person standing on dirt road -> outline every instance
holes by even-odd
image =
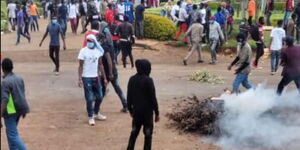
[[[63,42],[63,49],[66,50],[65,38],[64,37],[63,32],[60,25],[59,25],[56,17],[52,17],[52,19],[48,26],[47,27],[46,31],[39,45],[40,46],[42,46],[42,44],[45,38],[46,38],[49,32],[50,36],[49,53],[51,59],[55,65],[55,71],[54,69],[55,75],[59,75],[59,70],[60,64],[59,59],[60,43],[59,36],[60,34]]]
[[[126,60],[127,56],[129,56],[132,68],[134,67],[134,62],[132,54],[132,46],[131,39],[134,38],[133,29],[133,25],[128,22],[129,20],[128,16],[125,15],[124,18],[124,22],[118,26],[115,32],[115,35],[119,35],[120,39],[120,48],[122,52],[122,59],[124,68],[126,68]]]
[[[127,106],[127,102],[122,90],[118,82],[118,72],[114,61],[114,54],[113,50],[110,45],[109,42],[106,37],[103,33],[100,33],[97,39],[99,39],[102,47],[103,47],[104,51],[104,55],[103,59],[102,59],[105,72],[108,80],[109,83],[110,81],[115,91],[119,97],[121,101],[123,107],[121,110],[121,112],[127,113],[128,111]],[[103,94],[104,97],[106,94],[107,85],[104,84],[104,80],[105,79],[101,78],[101,83],[103,86],[102,90]]]
[[[151,150],[152,141],[153,125],[153,112],[155,112],[155,122],[158,122],[160,119],[159,114],[158,103],[156,97],[155,85],[154,84],[153,79],[149,76],[151,72],[151,64],[148,60],[144,59],[140,59],[135,62],[137,71],[137,74],[136,74],[130,78],[128,85],[127,97],[128,103],[128,107],[130,114],[133,119],[132,124],[132,129],[128,145],[127,150],[134,150],[136,139],[139,133],[142,126],[143,126],[143,130],[145,137],[144,146],[144,150]]]
[[[217,62],[217,56],[218,48],[220,44],[220,40],[224,41],[224,35],[220,26],[218,22],[216,21],[214,16],[211,16],[209,23],[210,23],[209,28],[209,41],[211,52],[211,60],[210,64],[216,64]]]
[[[234,93],[238,93],[240,84],[241,84],[247,89],[249,89],[253,87],[249,82],[248,79],[248,75],[250,74],[251,70],[251,65],[252,51],[250,46],[247,42],[247,37],[243,33],[239,33],[237,36],[237,41],[240,48],[239,54],[238,55],[234,60],[228,67],[228,70],[231,70],[232,66],[237,65],[238,67],[235,71],[236,77],[233,83],[233,91]]]
[[[202,40],[202,36],[204,28],[201,24],[202,19],[200,18],[198,18],[195,23],[192,24],[186,33],[186,36],[190,36],[191,38],[192,49],[191,50],[188,54],[184,59],[183,61],[184,65],[187,65],[187,61],[192,54],[196,51],[197,51],[198,55],[198,63],[203,63],[203,61],[201,57],[202,46],[201,44]]]
[[[15,28],[16,22],[16,17],[17,7],[16,3],[11,0],[8,4],[7,8],[7,12],[9,20],[10,26],[11,24],[11,28],[14,32]]]
[[[26,114],[29,113],[29,108],[25,95],[25,87],[23,79],[18,75],[13,72],[13,63],[11,59],[7,58],[4,58],[1,64],[4,75],[1,85],[1,115],[4,119],[6,129],[6,133],[9,147],[10,150],[27,150],[27,149],[24,143],[20,137],[18,131],[17,126],[21,117],[25,118]],[[1,129],[2,127],[2,119],[1,121]]]
[[[107,78],[104,69],[102,61],[102,58],[104,54],[104,50],[103,49],[97,41],[96,36],[95,36],[91,34],[87,36],[87,46],[81,49],[78,56],[79,61],[78,76],[79,76],[78,85],[80,87],[84,86],[84,91],[86,102],[86,106],[89,119],[88,121],[89,125],[94,126],[95,124],[95,118],[98,120],[106,120],[107,117],[101,114],[100,111],[100,107],[103,97],[102,90],[102,86],[100,82],[99,73],[97,72],[101,71],[101,75],[104,80],[104,84],[106,87],[107,83]]]
[[[286,37],[284,41],[286,43],[287,47],[287,48],[282,51],[281,54],[281,64],[283,67],[282,75],[282,79],[278,85],[277,92],[278,95],[281,95],[285,87],[286,86],[292,81],[294,81],[299,92],[300,94],[300,46],[294,46],[294,38],[292,37]]]

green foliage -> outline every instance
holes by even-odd
[[[174,37],[176,30],[175,24],[168,19],[157,15],[145,14],[144,29],[145,37],[148,38],[160,40],[166,40],[171,39]]]
[[[1,20],[6,20],[7,18],[7,5],[5,1],[1,1]]]
[[[8,29],[8,21],[6,20],[1,20],[1,31],[7,31]]]
[[[286,6],[285,2],[275,2],[274,5],[274,10],[280,11],[284,11],[285,9],[285,4]]]

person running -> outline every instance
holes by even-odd
[[[288,47],[281,52],[281,57],[282,59],[281,64],[283,67],[282,75],[282,79],[279,83],[277,89],[277,94],[280,95],[281,95],[285,87],[292,81],[294,81],[299,92],[300,94],[300,46],[294,46],[294,39],[291,37],[286,37],[285,42],[287,46]]]
[[[121,101],[123,107],[120,111],[125,113],[128,111],[127,106],[127,102],[124,95],[122,90],[118,82],[118,74],[117,69],[113,60],[114,60],[114,54],[113,50],[110,45],[106,37],[103,33],[99,33],[101,34],[98,34],[98,38],[100,41],[101,45],[104,50],[104,56],[102,60],[103,62],[104,69],[108,82],[112,82],[111,83],[115,91],[119,97]],[[104,80],[105,79],[101,78],[101,82],[104,87],[102,88],[103,96],[107,95],[106,94],[107,85],[104,85]]]
[[[34,27],[34,31],[36,31],[35,28],[36,26],[37,31],[39,31],[39,26],[38,22],[39,14],[37,8],[37,6],[31,1],[29,2],[30,6],[29,5],[30,13],[30,22],[31,32],[33,28],[33,23],[34,25],[35,27]]]
[[[218,22],[216,20],[215,22],[215,17],[213,16],[212,15],[210,19],[209,23],[210,21],[209,30],[210,28],[209,35],[209,39],[211,40],[209,40],[211,52],[211,59],[212,59],[210,63],[211,64],[216,64],[217,62],[217,54],[220,41],[221,39],[222,41],[224,40],[224,36],[221,28]]]
[[[68,25],[67,26],[68,12],[68,8],[64,0],[61,1],[62,5],[58,8],[58,22],[60,25],[62,29],[63,35],[66,36],[67,27]]]
[[[204,29],[203,25],[201,25],[202,18],[198,18],[195,23],[193,23],[186,33],[186,36],[190,36],[191,38],[191,42],[192,48],[191,50],[185,58],[184,57],[183,64],[186,65],[187,65],[187,61],[192,54],[196,51],[197,51],[198,55],[198,63],[203,63],[203,61],[201,57],[202,46],[201,44],[203,31]]]
[[[286,0],[286,5],[284,19],[284,25],[286,26],[291,15],[292,15],[294,8],[294,0]]]
[[[29,37],[30,37],[29,29],[30,17],[26,9],[26,6],[22,6],[23,13],[24,17],[24,32],[23,33]]]
[[[274,75],[277,71],[279,64],[280,56],[283,43],[284,42],[282,42],[286,35],[284,29],[282,28],[283,22],[284,21],[280,20],[277,23],[277,28],[272,29],[270,37],[271,37],[270,45],[269,49],[271,52],[271,75]]]
[[[8,4],[7,8],[7,12],[10,25],[11,25],[11,30],[15,31],[16,19],[17,6],[16,3],[11,0]]]
[[[138,5],[135,10],[136,21],[135,22],[135,34],[138,39],[143,39],[144,37],[144,10],[145,12],[144,0],[141,0],[141,4]]]
[[[95,21],[101,22],[101,18],[98,13],[96,7],[93,5],[87,5],[89,6],[88,9],[88,17],[85,25],[84,28],[85,29],[84,32],[81,33],[85,33],[87,31],[87,27],[89,23],[91,23]]]
[[[267,0],[267,2],[265,10],[266,21],[268,26],[272,26],[270,18],[271,18],[272,13],[274,9],[274,0]]]
[[[21,117],[25,118],[27,113],[29,113],[29,108],[25,95],[25,88],[24,81],[21,76],[18,75],[13,72],[13,63],[11,59],[7,58],[4,58],[1,64],[3,73],[4,74],[3,79],[1,83],[1,115],[4,119],[8,144],[10,150],[27,150],[27,149],[24,143],[20,137],[18,131],[17,126]],[[1,129],[2,127],[2,119],[1,121]]]
[[[136,140],[140,131],[140,130],[143,125],[143,129],[145,137],[144,146],[144,150],[151,150],[152,143],[153,123],[153,111],[155,114],[155,122],[160,121],[158,103],[156,97],[155,85],[154,84],[153,79],[149,76],[151,72],[151,63],[147,60],[143,59],[135,61],[136,65],[137,73],[131,77],[128,83],[127,97],[128,103],[128,107],[130,114],[133,119],[132,124],[132,129],[128,145],[127,150],[134,150]]]
[[[248,23],[251,27],[252,23],[252,20],[254,16],[255,18],[256,12],[256,4],[255,0],[249,0],[248,7],[247,12],[248,10],[248,18],[249,16],[248,21]]]
[[[95,124],[95,118],[98,120],[106,120],[107,117],[101,114],[100,111],[100,107],[103,97],[101,87],[102,89],[102,85],[101,85],[99,76],[98,71],[100,71],[102,76],[104,80],[104,84],[105,86],[107,84],[107,80],[106,76],[102,62],[102,57],[104,53],[104,51],[100,45],[97,41],[96,36],[92,35],[88,35],[87,40],[87,46],[81,49],[78,56],[79,62],[78,74],[79,78],[78,83],[78,87],[82,87],[83,85],[86,102],[86,107],[89,119],[88,121],[89,125],[94,126]]]
[[[59,75],[59,71],[60,63],[59,58],[60,44],[59,35],[61,35],[61,38],[63,42],[63,49],[66,50],[66,48],[65,39],[60,25],[59,25],[56,17],[52,17],[52,19],[48,26],[47,27],[46,31],[39,45],[40,46],[42,46],[43,41],[44,41],[48,34],[49,32],[50,36],[49,51],[49,53],[50,57],[53,62],[55,65],[55,71],[54,69],[55,75]]]
[[[132,51],[132,46],[131,39],[134,37],[132,24],[128,23],[129,19],[127,16],[124,16],[124,22],[118,26],[115,32],[115,35],[118,35],[120,38],[120,48],[122,52],[122,57],[123,67],[126,68],[126,60],[127,56],[129,56],[131,64],[132,69],[134,66]]]
[[[179,12],[178,23],[178,24],[180,27],[175,37],[175,40],[178,40],[179,36],[180,38],[181,33],[186,33],[187,29],[187,24],[186,20],[188,19],[188,15],[184,5],[182,4],[181,4]],[[183,40],[184,43],[187,43],[187,38],[186,36]]]
[[[236,77],[233,83],[233,92],[235,93],[239,93],[239,87],[241,83],[246,89],[249,89],[253,87],[249,81],[248,82],[248,77],[251,71],[251,64],[252,52],[251,47],[248,43],[246,37],[243,33],[239,33],[237,36],[237,41],[240,48],[239,54],[238,55],[234,60],[228,67],[228,70],[231,70],[232,67],[236,65],[237,65],[237,69],[235,71]]]
[[[262,67],[258,67],[258,63],[260,58],[264,55],[264,32],[263,28],[264,22],[264,17],[260,17],[257,24],[255,28],[255,31],[251,31],[251,32],[255,32],[255,33],[257,37],[257,39],[253,39],[256,41],[257,50],[256,48],[256,57],[254,61],[253,62],[253,67],[256,69],[262,69]]]
[[[23,33],[23,28],[25,24],[24,21],[24,15],[23,10],[22,10],[20,5],[17,5],[17,11],[18,9],[17,18],[17,39],[16,44],[17,46],[20,42],[20,39],[21,35],[25,37],[25,39],[26,37],[29,43],[30,41],[30,37],[27,35]]]
[[[87,18],[87,4],[85,0],[80,0],[79,8],[79,12],[81,21],[82,30],[81,34],[82,33],[86,30],[85,27],[86,22]]]

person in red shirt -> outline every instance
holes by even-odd
[[[105,15],[106,22],[109,24],[112,24],[114,21],[114,12],[112,8],[112,4],[110,3],[109,2],[108,7],[109,9],[106,10]]]
[[[294,6],[294,0],[286,0],[286,10],[284,18],[284,25],[287,25],[288,21],[290,17],[293,12]]]
[[[87,39],[86,41],[87,36],[91,34],[97,36],[98,32],[99,33],[98,29],[99,31],[99,25],[98,21],[93,21],[91,24],[91,30],[85,33],[83,45],[83,47],[86,47],[87,45]]]

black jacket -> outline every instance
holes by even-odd
[[[129,111],[134,117],[136,116],[140,116],[149,117],[153,116],[153,112],[155,112],[155,115],[159,115],[158,104],[157,102],[155,88],[154,83],[152,79],[149,75],[151,71],[151,65],[149,61],[145,60],[137,60],[136,62],[137,74],[131,77],[128,84],[127,98]]]

